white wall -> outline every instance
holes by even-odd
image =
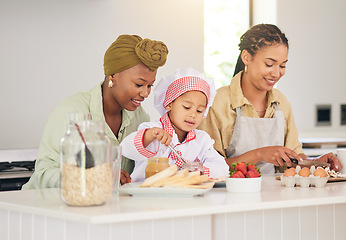
[[[80,90],[87,90],[103,80],[103,55],[110,44],[121,34],[137,34],[143,37],[165,41],[170,51],[166,65],[158,71],[157,80],[164,74],[172,74],[176,68],[190,66],[203,72],[203,1],[197,0],[171,0],[167,1],[151,0],[70,0],[2,0],[0,4],[0,27],[1,31],[0,46],[0,107],[1,111],[0,124],[0,149],[31,148],[37,148],[47,116],[62,99]],[[160,115],[153,107],[153,93],[143,105],[155,120]]]
[[[46,118],[60,100],[80,90],[88,90],[103,79],[103,53],[119,34],[129,33],[164,41],[168,45],[170,52],[167,63],[158,73],[158,79],[164,74],[171,74],[178,67],[191,66],[203,72],[203,0],[148,0],[144,1],[138,0],[59,0],[2,0],[0,4],[0,27],[1,31],[0,46],[0,149],[34,148],[38,146]],[[339,104],[346,104],[346,88],[344,60],[346,53],[345,42],[346,4],[345,0],[289,0],[255,0],[255,5],[263,13],[255,16],[256,23],[274,21],[287,34],[290,44],[289,61],[286,74],[277,87],[284,92],[292,105],[300,136],[339,136],[346,137],[346,126],[340,126]],[[315,127],[315,104],[332,104],[332,127]],[[143,105],[155,120],[159,115],[153,107],[153,94]],[[273,4],[276,4],[277,14],[271,11]]]
[[[289,52],[289,61],[287,65],[286,74],[276,86],[284,93],[291,103],[293,110],[300,137],[346,137],[346,126],[340,126],[340,104],[346,104],[346,93],[345,66],[346,49],[345,45],[346,33],[346,1],[342,0],[331,0],[327,1],[323,0],[292,0],[288,1],[280,0],[276,0],[276,16],[271,16],[271,19],[276,19],[276,23],[286,35],[288,38],[290,47]],[[332,125],[328,127],[322,126],[315,126],[315,118],[316,120],[315,107],[316,104],[332,104]],[[263,11],[265,14],[256,18],[257,23],[261,23],[268,19],[268,14],[272,15],[270,11]],[[264,5],[272,2],[273,0],[254,0]]]
[[[252,0],[253,6],[253,25],[255,25],[261,23],[267,23],[276,24],[277,22],[276,16],[277,6],[277,0]]]

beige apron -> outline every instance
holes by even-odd
[[[278,107],[276,103],[272,103],[275,109],[275,112],[273,118],[265,118],[245,117],[243,116],[241,107],[236,108],[237,115],[234,127],[234,129],[230,145],[226,150],[226,154],[227,158],[239,156],[240,155],[251,150],[263,147],[270,146],[284,146],[284,137],[285,119],[282,111]],[[262,161],[256,165],[261,168],[261,173],[266,174],[274,174],[275,170],[273,164]]]

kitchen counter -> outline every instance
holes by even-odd
[[[101,206],[87,207],[69,207],[60,200],[59,189],[49,189],[0,192],[0,231],[4,239],[99,239],[189,239],[237,239],[266,239],[300,239],[304,240],[315,239],[346,239],[346,229],[343,223],[346,212],[346,182],[339,182],[329,183],[323,188],[302,188],[298,187],[292,188],[283,187],[280,182],[273,177],[264,175],[262,183],[262,191],[258,193],[228,193],[225,188],[215,188],[201,196],[187,198],[171,197],[133,197],[123,194],[113,195],[107,203]]]
[[[302,144],[303,148],[337,148],[346,147],[346,138],[299,138],[299,140]]]

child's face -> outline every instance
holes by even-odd
[[[177,98],[172,102],[166,106],[170,119],[175,130],[178,136],[182,136],[180,135],[190,131],[198,127],[202,120],[206,110],[207,102],[207,98],[202,92],[198,91],[190,91],[185,93]]]

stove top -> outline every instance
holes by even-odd
[[[30,178],[34,171],[35,165],[35,161],[14,161],[12,162],[0,162],[0,191],[22,190],[21,189],[23,184],[25,184]]]
[[[0,172],[18,171],[33,171],[35,167],[35,161],[15,161],[13,162],[0,162]]]
[[[29,181],[30,178],[34,172],[35,166],[35,160],[37,156],[38,151],[37,147],[32,149],[0,149],[0,191],[21,190],[23,184]]]

